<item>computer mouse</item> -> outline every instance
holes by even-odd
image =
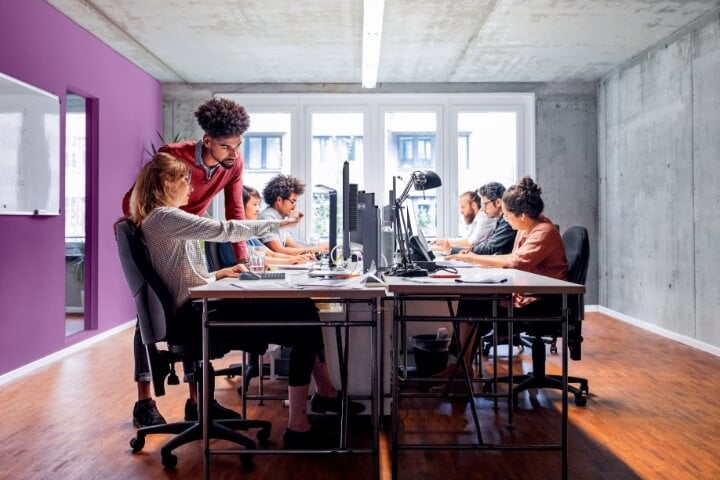
[[[242,280],[259,280],[260,276],[255,273],[248,271],[244,271],[246,272],[241,272],[239,275],[239,279]]]

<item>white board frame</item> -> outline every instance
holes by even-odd
[[[60,101],[59,97],[0,72],[0,215],[60,215]]]

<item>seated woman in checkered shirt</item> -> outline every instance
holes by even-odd
[[[237,265],[212,272],[207,271],[204,251],[199,241],[233,242],[277,232],[279,228],[295,225],[300,217],[296,214],[284,219],[264,221],[234,220],[225,221],[200,217],[180,209],[188,200],[191,190],[188,165],[165,153],[158,153],[139,173],[130,200],[130,218],[141,230],[153,266],[172,294],[177,308],[176,319],[186,339],[201,342],[201,322],[197,315],[193,315],[188,289],[227,277],[237,276],[241,270]],[[338,393],[334,387],[323,359],[323,339],[316,308],[311,302],[295,301],[243,301],[225,300],[214,303],[213,318],[217,320],[245,318],[253,320],[283,320],[291,313],[294,318],[318,319],[318,327],[248,327],[225,330],[222,341],[227,348],[244,350],[253,353],[263,353],[269,343],[292,347],[288,381],[289,413],[288,426],[283,437],[286,448],[328,447],[328,439],[325,434],[312,429],[306,413],[307,399],[311,375],[315,381],[317,392],[310,403],[315,411],[338,411],[340,403]],[[194,395],[197,403],[196,388]]]

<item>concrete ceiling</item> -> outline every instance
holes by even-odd
[[[378,83],[477,82],[538,82],[598,79],[612,69],[719,6],[719,0],[671,1],[627,0],[386,0]],[[47,0],[51,5],[162,82],[216,83],[359,83],[361,79],[363,0]]]

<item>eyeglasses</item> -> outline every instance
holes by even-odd
[[[494,203],[494,200],[489,200],[485,202],[481,202],[481,209],[483,209],[489,204]]]
[[[295,199],[285,198],[284,200],[290,201],[293,206],[296,205],[297,200]]]

